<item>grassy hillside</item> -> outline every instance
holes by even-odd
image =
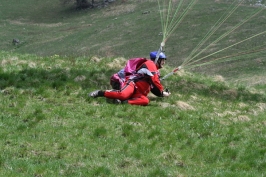
[[[139,56],[148,57],[149,52],[157,50],[162,39],[160,16],[158,10],[158,5],[156,1],[139,1],[137,2],[129,0],[124,3],[118,0],[104,8],[99,8],[77,11],[73,3],[63,5],[58,1],[46,0],[48,1],[34,1],[18,2],[14,0],[1,2],[0,11],[1,39],[0,49],[7,51],[14,51],[20,53],[29,53],[44,56],[50,56],[55,55],[75,57],[78,56],[89,56],[114,57],[119,56],[127,58]],[[176,66],[181,65],[183,61],[199,43],[205,35],[221,17],[224,12],[231,6],[225,1],[213,1],[203,0],[197,2],[195,6],[191,9],[167,42],[165,50],[169,59],[168,62],[170,66]],[[222,74],[227,80],[234,80],[234,76],[242,82],[249,83],[250,79],[246,82],[245,78],[251,78],[255,73],[261,84],[265,84],[264,76],[265,66],[265,50],[261,53],[250,55],[242,55],[239,62],[229,63],[225,65],[215,65],[205,68],[197,68],[194,71],[205,73],[209,75]],[[241,41],[255,34],[265,31],[265,10],[264,10],[246,22],[225,38],[200,55],[205,56]],[[251,5],[256,3],[249,1],[238,8],[212,36],[205,45],[209,44],[229,30],[232,27],[244,20],[251,14],[255,12],[259,8]],[[261,46],[265,46],[265,34],[264,34],[223,51],[208,58],[210,60],[246,51],[255,47]],[[12,38],[17,38],[22,42],[18,45],[12,45]],[[248,65],[248,70],[242,69]]]
[[[149,95],[150,101],[149,107],[108,104],[104,98],[92,99],[87,97],[88,93],[96,89],[109,89],[109,77],[124,65],[128,57],[147,56],[150,51],[158,49],[161,38],[159,34],[161,29],[156,1],[135,1],[127,0],[125,4],[118,0],[103,9],[74,10],[73,4],[63,5],[52,0],[19,2],[10,0],[0,4],[0,128],[0,176],[38,177],[65,176],[147,176],[174,177],[203,176],[237,177],[264,176],[266,165],[265,117],[266,111],[266,82],[265,75],[266,63],[265,52],[255,53],[240,56],[240,60],[198,67],[190,70],[182,70],[162,82],[172,93],[169,98],[159,98]],[[228,5],[222,1],[213,1],[203,0],[198,2],[168,41],[165,49],[168,56],[167,65],[161,72],[164,76],[185,59]],[[233,33],[226,39],[215,45],[202,56],[246,38],[252,34],[257,34],[265,30],[265,9],[260,14]],[[265,34],[216,55],[212,59],[229,55],[258,46],[265,45]],[[245,3],[213,37],[220,36],[230,26],[244,19],[245,15],[257,8]],[[12,38],[19,38],[20,44],[16,45],[12,44]]]
[[[124,65],[126,59],[120,58],[101,58],[91,57],[63,58],[56,55],[49,57],[40,57],[33,55],[11,54],[7,52],[1,52],[0,59],[1,68],[0,73],[0,100],[0,127],[0,148],[2,152],[0,156],[0,176],[117,176],[224,176],[263,176],[265,167],[265,122],[266,96],[265,92],[246,88],[241,86],[235,87],[223,81],[221,77],[211,78],[182,72],[164,81],[164,85],[172,91],[171,97],[163,99],[150,96],[151,102],[147,107],[107,104],[104,98],[94,99],[87,98],[87,94],[92,90],[110,88],[108,84],[110,75]],[[162,70],[163,75],[171,70],[168,67]]]

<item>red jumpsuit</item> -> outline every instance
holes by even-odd
[[[117,99],[123,101],[127,100],[128,103],[134,105],[141,105],[145,106],[149,104],[149,100],[147,97],[148,94],[151,90],[152,88],[154,94],[158,96],[164,96],[162,95],[163,89],[163,87],[160,82],[159,75],[159,71],[157,67],[153,61],[152,60],[148,60],[142,64],[139,68],[137,74],[128,78],[127,78],[125,86],[119,90],[117,90],[105,91],[104,95],[106,98]]]

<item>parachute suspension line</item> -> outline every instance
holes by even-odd
[[[161,22],[162,27],[163,39],[165,38],[165,32],[164,32],[166,29],[166,25],[164,21],[165,17],[164,9],[161,8],[161,5],[159,0],[157,0],[159,9],[159,11]],[[155,63],[157,63],[158,60],[161,52],[162,52],[164,44],[163,42],[161,43],[156,55]],[[165,6],[165,0],[163,3],[163,6]]]
[[[162,7],[160,1],[161,0],[158,0],[158,3],[161,21],[163,37],[163,39],[161,43],[156,56],[155,63],[157,63],[160,54],[163,50],[163,46],[164,47],[167,40],[180,23],[197,0],[192,0],[182,14],[178,18],[179,11],[183,4],[184,0],[180,0],[180,1],[178,4],[178,9],[177,7],[174,11],[173,8],[173,0],[169,0],[167,4],[165,0],[163,1]],[[166,12],[165,8],[169,9]],[[173,13],[173,17],[172,15]]]
[[[181,65],[187,65],[188,63],[189,62],[198,56],[203,52],[207,50],[208,48],[214,44],[215,44],[225,37],[227,36],[238,28],[249,20],[253,17],[255,16],[263,10],[263,8],[262,8],[260,9],[256,12],[250,16],[249,16],[243,21],[239,23],[233,27],[232,28],[232,29],[228,31],[219,37],[214,41],[206,47],[200,52],[196,55],[185,61],[186,62]],[[194,63],[201,60],[206,58],[207,57],[202,57],[204,58],[201,58],[197,60],[192,62],[193,63]],[[247,39],[253,39],[251,38],[258,36],[256,35],[253,36]],[[212,53],[214,54],[207,55],[209,56],[218,53],[216,52]],[[232,45],[231,46],[235,46],[236,44],[240,44],[238,43]],[[229,47],[225,48],[227,49],[230,48],[230,45]],[[243,41],[240,41],[241,44]],[[247,40],[243,40],[245,41]],[[223,50],[225,50],[224,48]]]
[[[211,31],[208,31],[201,41],[198,44],[192,51],[185,61],[183,62],[183,66],[184,65],[189,62],[189,61],[193,59],[192,56],[199,50],[202,45],[206,43],[206,42],[219,28],[233,13],[243,1],[243,0],[236,6],[236,4],[232,9],[231,5],[232,7],[234,4],[233,2],[230,6],[224,13],[217,21],[210,30]]]
[[[173,21],[173,19],[171,21],[170,18],[171,16],[173,11],[172,4],[172,0],[169,1],[167,5],[165,0],[163,2],[163,8],[161,7],[160,0],[158,0],[158,3],[160,15],[162,28],[163,38],[159,48],[156,56],[155,63],[157,63],[160,54],[163,50],[163,48],[165,45],[166,40],[169,34],[168,33],[169,23],[170,25]],[[181,6],[183,2],[183,0],[180,1],[182,2],[179,2],[179,5],[177,9],[176,9],[173,17],[175,19]],[[164,12],[166,12],[165,7],[168,7],[167,13]]]
[[[167,22],[166,20],[167,27],[165,29],[164,34],[165,32],[165,37],[163,39],[164,42],[166,42],[168,35],[169,37],[169,32],[170,30],[168,29],[171,29],[175,20],[178,22],[180,20],[176,17],[178,17],[179,11],[183,3],[183,0],[180,1],[176,10],[175,11],[171,20],[170,23],[168,23],[169,19],[172,14],[173,11],[172,8],[173,10],[172,5],[172,1],[170,0],[169,3],[168,9]]]
[[[162,9],[161,11],[161,5],[159,1],[160,0],[156,1],[158,2],[159,11],[160,15],[160,19],[162,27],[163,40],[165,37],[165,32],[164,34],[165,29],[165,25],[166,27],[164,20],[165,16],[164,18],[165,13],[164,13]],[[165,5],[165,0],[164,3]]]
[[[232,55],[219,58],[215,59],[211,61],[200,63],[202,64],[197,64],[186,67],[186,69],[190,69],[201,66],[205,66],[206,65],[219,63],[231,61],[238,60],[242,59],[240,58],[241,59],[237,59],[237,57],[244,56],[244,55],[247,56],[252,56],[252,54],[261,53],[266,51],[266,46],[265,48],[261,48],[256,50],[250,50],[247,52],[243,52],[236,54]],[[223,59],[228,59],[226,60]]]
[[[160,15],[162,28],[163,40],[161,41],[165,41],[165,40],[167,36],[167,31],[168,27],[169,19],[171,15],[172,9],[172,2],[171,0],[168,2],[168,6],[166,5],[166,1],[164,0],[163,5],[163,7],[161,7],[160,0],[158,0],[158,3]],[[180,7],[180,6],[183,2],[183,0],[179,3],[179,7],[176,9],[174,17],[177,17],[175,16],[178,11],[179,11]],[[165,8],[169,9],[167,11],[167,13],[164,12],[166,12]]]
[[[178,7],[176,11],[175,12],[170,24],[169,25],[166,32],[166,36],[164,40],[163,39],[164,44],[168,39],[170,36],[182,21],[188,13],[191,8],[192,8],[194,4],[195,6],[195,2],[197,2],[197,0],[192,0],[188,5],[185,10],[181,13],[179,17],[178,16],[178,12],[181,7],[183,3],[183,1],[180,2]]]
[[[200,52],[189,60],[190,61],[197,57],[199,55],[203,52],[207,50],[211,45],[215,44],[222,39],[228,35],[232,32],[236,30],[239,27],[245,23],[253,17],[263,10],[264,9],[259,9],[259,11],[254,14],[250,16],[242,22],[241,22],[235,26],[230,30],[222,35],[210,44]],[[205,57],[198,59],[191,63],[194,63],[203,59],[205,59]],[[238,44],[240,44],[238,43],[236,43],[226,48],[227,49]],[[253,39],[251,38],[258,36],[256,35],[254,35],[247,39]],[[207,55],[209,56],[213,55],[217,53],[220,53],[218,52],[214,52],[213,54]],[[184,65],[188,64],[188,62],[184,63],[186,64],[182,64]],[[240,42],[241,43],[245,41],[247,40],[244,40],[244,41],[240,41]],[[224,48],[223,50],[219,50],[221,51],[225,50]],[[257,34],[259,35],[261,34]]]
[[[246,51],[231,55],[212,59],[208,60],[204,60],[207,58],[219,53],[232,47],[247,41],[251,39],[266,33],[266,31],[256,34],[241,41],[233,44],[210,54],[196,60],[192,61],[194,59],[204,52],[211,46],[215,44],[227,36],[249,20],[250,19],[259,13],[264,9],[262,8],[248,16],[246,19],[240,21],[237,25],[233,26],[230,30],[226,32],[219,37],[205,48],[201,49],[202,47],[210,38],[225,22],[237,9],[245,0],[235,0],[226,11],[220,18],[212,27],[206,35],[202,38],[200,42],[192,51],[182,64],[176,68],[170,73],[161,79],[162,81],[179,70],[183,68],[192,69],[190,68],[223,62],[244,59],[239,56],[251,56],[257,53],[261,53],[266,51],[266,47],[257,49],[258,47]],[[161,5],[160,0],[158,0],[159,9],[161,21],[162,29],[163,40],[162,41],[156,57],[155,64],[158,61],[160,53],[162,52],[166,42],[170,36],[179,25],[185,17],[190,9],[191,9],[197,0],[191,0],[186,7],[181,13],[179,12],[184,3],[184,0],[163,0],[163,5]],[[175,2],[179,3],[177,8],[174,11],[173,8]],[[168,6],[168,10],[164,9]],[[201,63],[198,62],[203,60],[203,62]]]
[[[227,49],[237,45],[244,42],[249,40],[253,38],[261,35],[266,33],[266,31],[263,31],[263,32],[256,34],[250,37],[236,43],[222,49],[206,56],[199,59],[195,61],[189,63],[189,65],[190,65],[197,62],[202,60],[213,55],[221,52]]]
[[[205,66],[206,65],[219,63],[231,61],[235,60],[239,60],[242,58],[238,59],[240,58],[236,58],[244,55],[247,56],[252,56],[252,54],[260,53],[262,52],[266,52],[266,47],[264,48],[260,48],[255,50],[255,48],[252,49],[247,52],[243,52],[236,54],[219,58],[212,60],[213,61],[204,62],[200,64],[195,64],[191,66],[186,67],[186,69],[190,69],[201,66]],[[182,66],[180,66],[176,68],[171,72],[164,76],[161,80],[165,80],[167,78],[172,75],[179,70],[182,69]],[[264,46],[266,45],[262,45],[258,47]],[[228,59],[226,60],[220,60],[222,59]],[[257,46],[256,48],[258,48]]]
[[[173,4],[173,0],[169,0],[167,4],[166,1],[163,1],[163,5],[161,5],[160,0],[158,0],[158,3],[161,21],[162,27],[163,38],[162,42],[165,43],[169,37],[181,22],[191,8],[192,6],[198,0],[192,0],[190,3],[181,15],[179,16],[180,13],[179,12],[184,3],[184,0],[180,0],[179,4],[178,2],[178,7],[174,10],[173,6],[176,6]],[[166,9],[168,10],[165,10]]]
[[[228,61],[232,61],[234,58],[245,55],[248,56],[252,55],[253,54],[264,52],[265,52],[266,47],[262,48],[261,47],[266,45],[266,44],[259,46],[244,52],[242,52],[235,54],[231,55],[218,58],[214,59],[210,61],[203,62],[202,64],[195,64],[191,66],[185,68],[189,68],[189,69],[199,66],[207,65],[209,64],[220,63]],[[223,59],[228,59],[226,60],[221,60]]]
[[[156,64],[159,58],[161,52],[163,51],[164,43],[163,42],[161,43],[156,55],[155,64]]]

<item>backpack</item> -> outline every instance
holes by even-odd
[[[133,58],[128,60],[124,68],[119,71],[111,76],[110,80],[110,84],[114,90],[115,89],[118,90],[122,88],[123,87],[127,77],[132,75],[136,73],[139,68],[143,63],[147,61],[147,59],[145,58]]]

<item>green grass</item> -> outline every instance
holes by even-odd
[[[265,176],[266,158],[265,124],[266,98],[265,71],[266,67],[265,52],[251,55],[241,56],[239,61],[234,61],[201,67],[188,71],[181,71],[162,82],[172,93],[169,98],[155,98],[149,94],[150,103],[147,107],[108,104],[104,98],[93,99],[86,97],[89,92],[98,89],[109,89],[109,77],[125,64],[123,57],[146,57],[150,51],[158,49],[161,38],[160,34],[161,28],[156,1],[128,1],[124,3],[118,0],[106,8],[77,11],[72,4],[64,5],[51,0],[18,2],[14,0],[1,2],[0,9],[0,49],[0,150],[0,176],[17,177],[40,176],[133,176],[157,176],[182,177],[193,176],[240,177]],[[188,14],[166,45],[167,65],[161,72],[164,76],[185,59],[228,6],[223,0],[218,3],[202,0]],[[221,49],[248,36],[265,30],[265,10],[218,44],[213,48]],[[228,26],[232,26],[256,9],[248,5],[240,8],[210,41],[224,33]],[[265,35],[212,57],[220,57],[265,44]],[[11,43],[13,38],[19,38],[21,43],[15,46]],[[150,11],[149,15],[141,13],[145,11]]]
[[[1,15],[0,23],[1,27],[0,38],[1,42],[0,47],[2,50],[26,54],[35,54],[39,56],[51,56],[56,55],[72,57],[88,56],[114,57],[121,56],[126,58],[139,57],[148,57],[150,51],[157,50],[162,39],[160,35],[161,29],[161,24],[156,1],[141,1],[137,2],[128,0],[125,4],[118,0],[110,4],[105,8],[99,8],[77,11],[73,3],[62,5],[62,3],[49,0],[36,2],[31,1],[23,2],[17,2],[13,0],[3,2],[0,7]],[[197,2],[169,39],[166,44],[165,50],[168,57],[168,64],[173,67],[179,66],[202,39],[204,36],[223,14],[230,4],[222,2],[216,3],[205,0]],[[264,74],[260,74],[266,69],[265,60],[265,50],[260,53],[246,56],[241,56],[240,60],[232,63],[216,64],[206,68],[195,68],[194,72],[199,72],[211,75],[217,74],[222,75],[228,80],[233,80],[237,76],[240,82],[248,83],[245,78],[251,78],[256,74],[261,81],[260,83],[265,84]],[[263,11],[245,23],[209,49],[202,53],[198,58],[208,55],[215,51],[222,49],[253,35],[264,31],[265,27],[264,19],[265,15],[265,9]],[[244,20],[248,16],[258,10],[258,7],[249,6],[249,2],[242,6],[240,6],[202,47],[201,50],[226,32],[232,27]],[[258,46],[265,45],[265,34],[223,51],[206,59],[208,61],[218,58],[245,51]],[[12,45],[12,38],[17,38],[22,42],[18,45]],[[243,70],[247,65],[250,70]],[[149,10],[148,14],[142,13]],[[249,83],[253,86],[257,83]],[[261,68],[258,72],[256,68]],[[242,75],[246,74],[243,79]]]
[[[233,86],[227,83],[214,81],[213,78],[187,73],[180,76],[173,76],[163,83],[172,91],[171,97],[163,99],[150,97],[151,103],[147,107],[107,104],[104,98],[94,99],[87,98],[87,93],[98,88],[110,88],[108,82],[110,74],[120,69],[113,66],[114,58],[105,58],[101,60],[86,57],[72,58],[66,58],[58,56],[48,57],[39,57],[32,55],[24,55],[6,52],[1,52],[1,93],[0,114],[1,156],[0,160],[1,168],[0,176],[207,176],[264,176],[265,163],[265,121],[266,99],[265,93],[251,91],[242,86]],[[170,68],[166,67],[161,73],[168,73]]]

